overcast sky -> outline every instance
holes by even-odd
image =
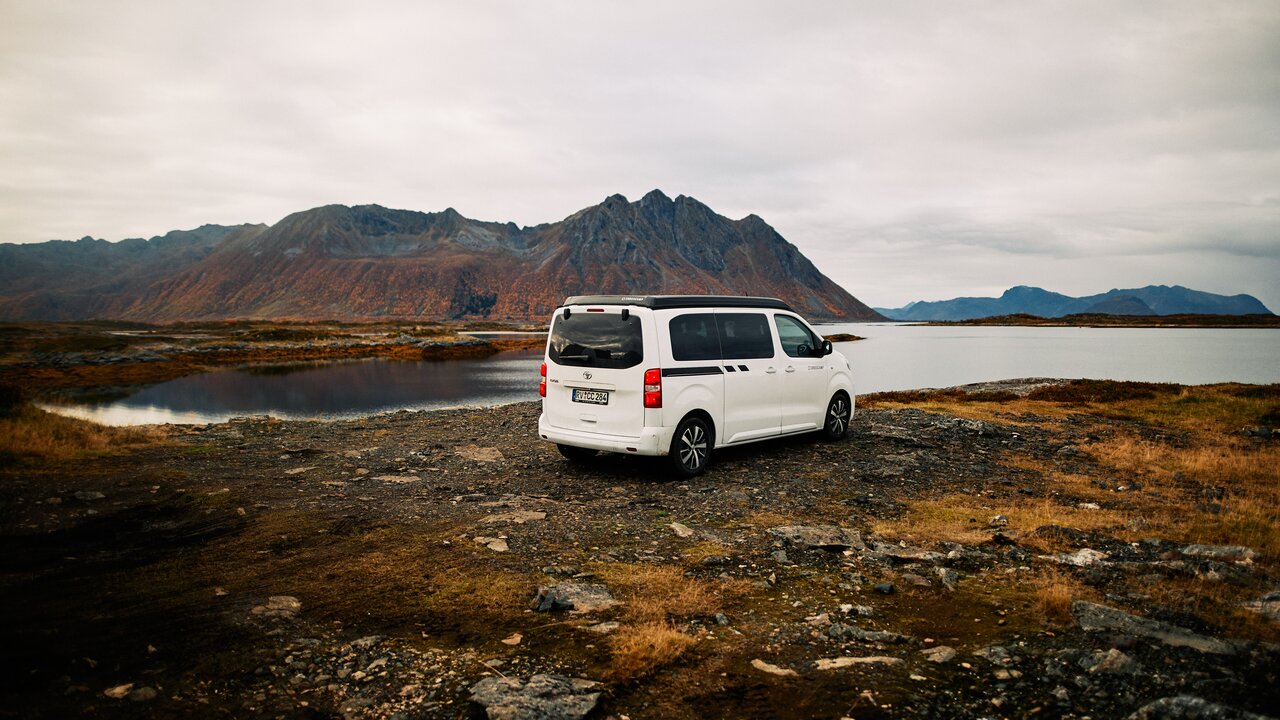
[[[858,298],[880,307],[964,295],[992,295],[1020,283],[1078,295],[1149,284],[1180,284],[1213,292],[1253,294],[1280,313],[1280,2],[743,2],[248,2],[0,1],[0,242],[142,237],[208,224],[273,223],[289,213],[329,203],[382,205],[430,212],[452,207],[470,218],[532,224],[554,221],[617,192],[635,200],[651,189],[693,196],[731,218],[756,212]]]

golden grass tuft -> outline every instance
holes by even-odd
[[[1050,568],[1035,579],[1032,594],[1034,611],[1045,623],[1055,626],[1069,626],[1074,622],[1071,610],[1073,601],[1084,599],[1096,600],[1096,592],[1086,586],[1072,576]]]
[[[623,619],[644,624],[711,616],[720,610],[722,603],[721,591],[723,584],[686,577],[680,567],[658,565],[616,563],[601,568],[596,572],[626,604],[623,608]]]
[[[164,439],[165,431],[154,427],[110,427],[83,420],[61,416],[27,405],[19,405],[0,418],[0,463],[6,459],[33,462],[71,459],[120,452],[130,448],[153,444]]]
[[[994,515],[1005,515],[1010,521],[1007,532],[1024,534],[1044,525],[1062,525],[1084,530],[1109,528],[1124,524],[1123,514],[1105,510],[1088,510],[1061,505],[1049,499],[1016,498],[979,502],[971,495],[951,495],[912,502],[905,514],[897,518],[875,521],[871,527],[876,534],[892,538],[937,541],[943,540],[973,545],[989,539],[994,531],[987,524]]]
[[[688,565],[696,565],[709,557],[732,555],[733,551],[731,547],[723,543],[714,541],[702,541],[684,549],[681,554]]]
[[[673,662],[697,642],[696,638],[680,631],[667,622],[652,621],[622,626],[610,639],[611,663],[606,675],[612,680],[622,682],[640,679]]]

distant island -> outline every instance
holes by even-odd
[[[1132,315],[1094,313],[1081,313],[1052,318],[1026,314],[1002,315],[964,320],[944,321],[930,321],[924,324],[935,326],[1040,326],[1063,327],[1160,327],[1227,328],[1280,327],[1280,316],[1269,314],[1232,315],[1220,314]]]
[[[1142,288],[1116,289],[1090,296],[1074,297],[1036,287],[1020,286],[1011,288],[998,297],[963,297],[939,301],[916,301],[899,308],[874,308],[892,320],[913,321],[962,321],[1003,318],[1007,321],[985,324],[1043,324],[1024,321],[1007,322],[1016,316],[1033,316],[1040,319],[1064,318],[1068,316],[1087,316],[1092,319],[1067,324],[1142,324],[1133,322],[1096,320],[1091,318],[1144,318],[1193,315],[1216,316],[1272,315],[1271,311],[1253,296],[1245,294],[1228,296],[1195,290],[1180,286],[1151,285]],[[1223,323],[1205,319],[1205,324],[1217,326]],[[1187,324],[1151,321],[1153,325]]]

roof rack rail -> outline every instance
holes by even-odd
[[[583,305],[621,305],[636,306],[657,309],[716,307],[755,308],[766,308],[792,311],[791,307],[781,299],[766,297],[707,295],[649,295],[645,296],[627,295],[585,295],[567,297],[560,307]]]

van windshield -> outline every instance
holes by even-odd
[[[575,312],[566,318],[563,314],[556,316],[551,329],[548,355],[551,360],[559,365],[596,367],[620,369],[633,367],[643,360],[643,343],[640,318],[634,314],[625,318],[619,313],[597,313]]]

